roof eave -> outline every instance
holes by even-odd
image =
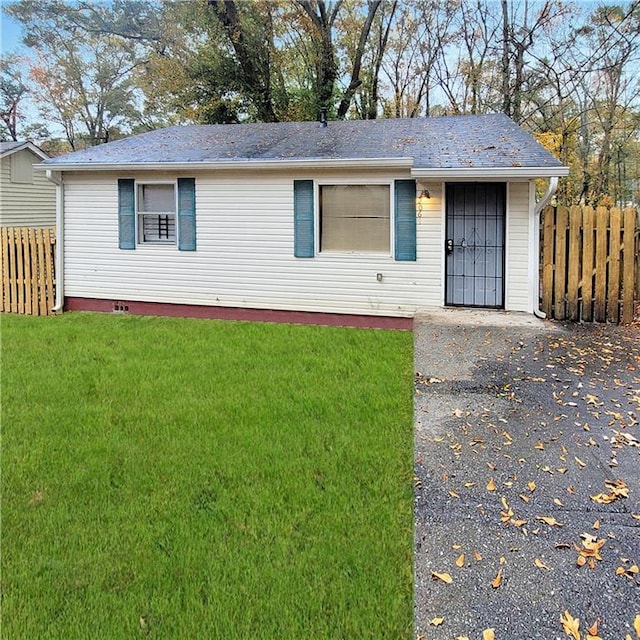
[[[43,160],[49,159],[49,156],[36,145],[30,142],[24,142],[12,148],[0,153],[0,158],[3,158],[23,150],[28,150],[32,152]]]
[[[214,162],[173,162],[105,163],[93,162],[79,163],[69,162],[41,163],[36,167],[58,171],[181,171],[207,170],[246,169],[268,169],[321,168],[411,168],[413,164],[413,158],[407,157],[394,158],[361,158],[339,159],[251,160],[224,161]]]
[[[413,168],[411,172],[412,177],[419,178],[446,179],[460,179],[464,180],[469,179],[524,179],[558,177],[564,177],[569,175],[569,168],[564,166],[557,166],[555,167],[503,167],[481,168]]]

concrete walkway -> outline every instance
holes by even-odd
[[[640,609],[640,577],[632,568],[640,563],[640,340],[637,327],[563,325],[520,314],[447,310],[420,315],[415,326],[415,637],[427,639],[482,639],[484,630],[493,629],[497,640],[567,639],[560,619],[565,611],[580,621],[581,634],[590,628],[603,640],[637,638],[632,624]]]

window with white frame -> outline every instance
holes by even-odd
[[[320,251],[340,251],[386,253],[390,253],[390,185],[365,184],[363,185],[323,185],[319,186],[320,222]]]
[[[137,185],[137,208],[138,242],[145,244],[176,244],[176,200],[175,185],[171,183],[148,183]]]

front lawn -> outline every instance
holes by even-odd
[[[402,332],[71,313],[55,318],[2,317],[2,637],[9,639],[213,638],[232,639],[411,638],[413,620],[412,549],[412,334]]]

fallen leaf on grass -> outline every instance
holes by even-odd
[[[442,617],[436,617],[431,620],[430,620],[429,624],[433,626],[439,626],[444,622],[444,618]]]
[[[542,521],[548,525],[551,526],[556,526],[560,527],[564,526],[563,524],[558,522],[554,517],[538,516],[537,515],[536,519]]]
[[[432,572],[432,579],[436,580],[437,579],[441,580],[447,584],[451,584],[453,581],[452,577],[447,573],[440,573],[433,571]]]
[[[580,623],[579,619],[573,617],[568,610],[565,610],[560,619],[563,629],[566,635],[571,637],[575,640],[581,640],[580,635],[579,629]]]
[[[500,569],[495,577],[491,583],[491,586],[495,589],[499,588],[501,586],[502,582],[502,569]]]

